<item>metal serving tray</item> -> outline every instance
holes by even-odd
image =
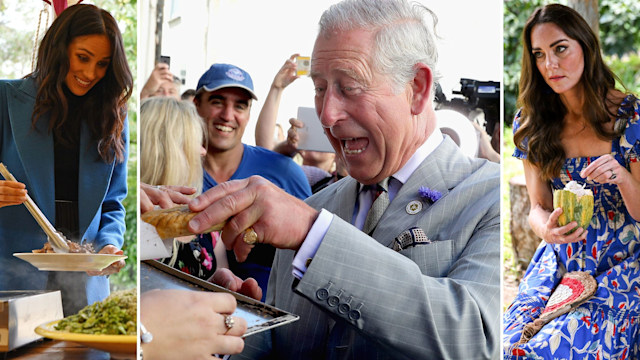
[[[155,260],[148,260],[140,262],[140,285],[141,293],[155,289],[172,289],[206,291],[223,292],[231,294],[237,299],[237,308],[233,315],[244,318],[247,322],[248,328],[243,337],[276,327],[297,321],[300,316],[292,314],[243,295],[229,290],[225,288],[208,282],[188,274],[184,273]]]
[[[0,291],[0,352],[7,352],[42,338],[41,336],[35,333],[34,329],[42,323],[63,318],[63,312],[60,291],[22,290],[8,291]]]

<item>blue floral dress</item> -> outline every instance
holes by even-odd
[[[548,244],[543,241],[534,255],[520,284],[518,294],[504,315],[503,345],[505,359],[640,359],[640,261],[640,224],[629,215],[617,186],[612,184],[599,184],[580,177],[579,172],[598,157],[566,158],[560,177],[552,180],[553,189],[562,189],[567,182],[575,180],[592,190],[594,195],[594,214],[585,241],[568,244]],[[565,272],[573,271],[588,271],[597,280],[598,288],[594,296],[575,310],[552,320],[525,344],[517,345],[524,325],[536,319],[544,309],[547,300]],[[619,108],[617,122],[626,121],[626,127],[622,137],[612,140],[612,156],[629,171],[630,163],[640,161],[640,128],[639,115],[640,101],[632,96],[627,96]],[[521,159],[526,158],[526,154],[516,149],[513,156]],[[514,133],[520,125],[518,113],[514,122]]]

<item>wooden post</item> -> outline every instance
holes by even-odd
[[[515,176],[509,180],[510,196],[510,209],[511,213],[510,226],[510,231],[515,263],[519,270],[523,270],[527,267],[541,240],[533,231],[529,225],[528,218],[530,207],[530,202],[526,187],[524,175]]]
[[[599,15],[598,0],[568,0],[568,6],[572,8],[578,12],[587,22],[599,40]]]

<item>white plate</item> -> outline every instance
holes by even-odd
[[[100,271],[117,261],[128,258],[124,255],[100,254],[76,253],[14,253],[13,255],[29,263],[42,271]]]

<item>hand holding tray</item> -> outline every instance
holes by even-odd
[[[153,260],[140,262],[140,289],[141,293],[155,289],[176,289],[181,290],[204,291],[225,292],[231,294],[236,298],[237,304],[236,311],[231,315],[243,318],[247,321],[248,328],[243,337],[245,337],[279,326],[287,324],[298,320],[299,316],[284,311],[243,295],[177,270],[160,262]]]

